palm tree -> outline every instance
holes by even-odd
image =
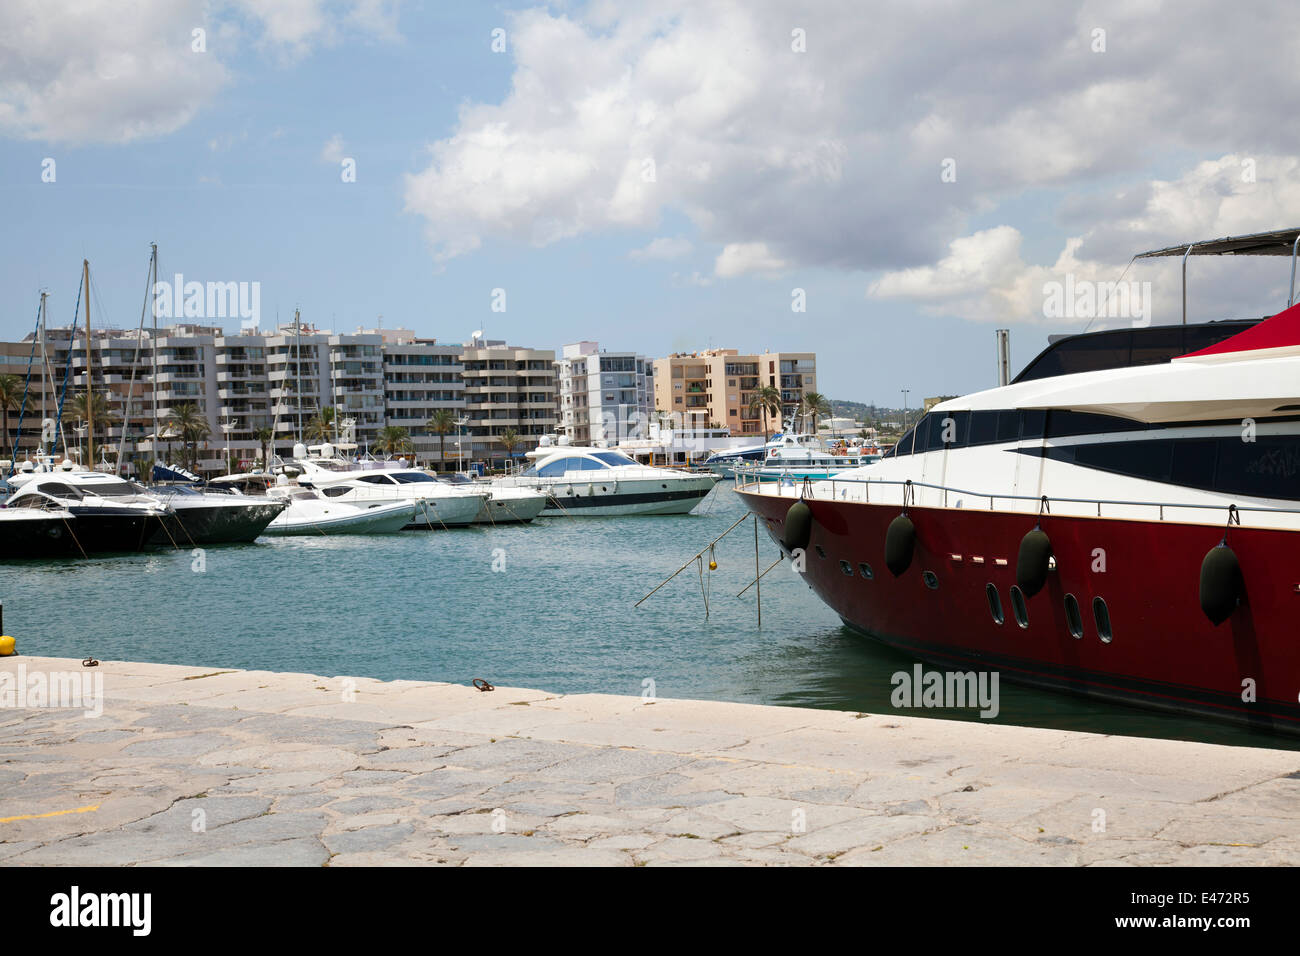
[[[327,406],[320,409],[317,413],[308,423],[305,428],[305,435],[309,440],[327,441],[330,437],[336,421],[336,408]]]
[[[830,415],[831,411],[829,402],[823,394],[816,392],[806,392],[801,403],[801,410],[804,415],[811,416],[812,422],[811,434],[816,435],[817,431],[818,419],[820,415]]]
[[[781,396],[779,390],[773,386],[763,386],[756,389],[752,395],[748,407],[750,413],[760,412],[762,416],[764,429],[765,443],[769,440],[768,416],[779,413],[781,406]]]
[[[181,403],[170,410],[170,417],[182,440],[183,456],[186,467],[192,467],[197,458],[197,443],[208,436],[211,430],[206,418],[194,403]]]
[[[443,470],[446,470],[445,460],[444,441],[446,435],[455,425],[455,417],[453,411],[448,408],[438,408],[426,423],[426,428],[438,436],[439,444],[439,461]]]
[[[65,408],[63,416],[65,420],[73,420],[88,421],[88,413],[93,413],[94,430],[88,437],[92,446],[99,434],[106,435],[109,428],[118,421],[118,416],[110,410],[107,393],[91,392],[88,406],[87,392],[83,391],[75,394]],[[93,467],[94,462],[87,462],[87,467]]]
[[[254,431],[254,438],[260,443],[262,454],[263,469],[269,471],[270,467],[268,449],[269,444],[274,438],[274,430],[269,427],[262,427]]]
[[[412,445],[408,431],[405,427],[389,425],[381,428],[373,446],[378,451],[389,454],[395,454],[412,450]]]
[[[514,448],[518,446],[523,440],[521,436],[512,428],[507,428],[500,433],[498,438],[505,449],[508,462],[512,460]]]
[[[19,408],[23,386],[22,378],[13,374],[2,374],[0,378],[0,416],[4,422],[0,431],[0,444],[7,441],[9,436],[9,410]],[[10,446],[10,455],[11,461],[16,455],[18,437],[16,435]]]

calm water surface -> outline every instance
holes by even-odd
[[[747,522],[716,547],[717,572],[704,574],[710,613],[706,620],[700,575],[693,565],[638,608],[635,603],[745,512],[729,481],[719,485],[695,516],[539,519],[532,524],[357,537],[263,539],[258,544],[208,548],[205,571],[195,572],[189,550],[75,561],[0,564],[6,629],[26,654],[121,659],[178,664],[461,682],[481,677],[497,684],[569,693],[639,694],[651,679],[657,695],[890,713],[891,675],[916,661],[855,635],[783,564],[762,580],[763,627],[757,628],[754,592],[735,596],[754,576],[754,532]],[[1300,741],[1003,684],[999,723],[1300,749]],[[953,719],[978,719],[974,712],[933,710],[901,712]],[[778,557],[776,547],[760,534],[760,564],[765,568]]]

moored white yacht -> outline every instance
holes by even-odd
[[[881,455],[873,448],[845,443],[828,443],[815,436],[791,434],[779,436],[767,445],[765,459],[757,465],[741,465],[736,468],[736,474],[761,481],[801,481],[805,479],[824,479],[836,473],[867,465],[879,460]]]
[[[493,484],[508,488],[527,488],[547,495],[547,506],[540,512],[544,516],[668,515],[690,513],[719,481],[718,476],[643,465],[619,451],[606,448],[545,443],[526,454],[535,464],[520,475],[495,479]]]
[[[459,527],[472,524],[489,497],[491,492],[485,488],[450,486],[427,473],[410,467],[403,461],[374,463],[381,467],[369,467],[335,457],[331,445],[319,446],[318,454],[310,454],[300,445],[295,447],[295,458],[283,461],[278,469],[283,474],[292,476],[300,486],[318,489],[328,500],[358,504],[404,501],[414,504],[414,516],[408,527],[428,529]]]
[[[957,669],[993,668],[1009,680],[1167,709],[1229,719],[1272,730],[1300,733],[1300,644],[1293,634],[1300,562],[1300,308],[1292,306],[1262,321],[1123,328],[1057,339],[1009,384],[935,405],[877,464],[793,487],[751,480],[736,489],[815,591],[849,626],[879,641]],[[1292,255],[1300,248],[1300,228],[1182,245],[1143,256],[1252,254]]]
[[[493,524],[528,523],[541,514],[547,504],[547,496],[540,492],[521,487],[512,487],[493,482],[477,482],[465,474],[453,472],[438,474],[436,479],[455,488],[469,488],[489,493],[472,522],[476,524]]]
[[[283,502],[288,506],[266,526],[264,534],[272,536],[306,536],[390,533],[402,530],[415,520],[417,507],[413,501],[386,499],[366,503],[331,500],[316,489],[299,486],[283,475],[245,474],[224,476],[213,480],[212,485],[234,488],[243,496],[264,495],[272,501]]]

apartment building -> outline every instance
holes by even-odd
[[[769,352],[741,355],[736,349],[712,349],[690,353],[678,353],[654,361],[653,388],[655,411],[686,427],[729,427],[732,435],[763,435],[764,425],[762,413],[750,408],[754,393],[761,387],[774,387],[780,392],[780,412],[767,418],[768,431],[777,431],[796,416],[805,394],[816,391],[816,358],[813,352]]]
[[[442,470],[454,470],[458,461],[456,437],[458,429],[455,425],[441,438],[426,425],[440,409],[449,409],[455,422],[464,420],[466,413],[463,349],[461,345],[440,345],[433,339],[419,339],[409,335],[386,339],[383,350],[384,388],[388,424],[406,428],[410,434],[417,460],[430,463]]]
[[[557,424],[555,354],[554,350],[532,349],[512,346],[503,341],[476,339],[464,346],[461,354],[465,418],[464,456],[471,460],[503,461],[508,455],[500,436],[511,430],[521,439],[512,451],[513,457],[518,458],[538,444],[541,436],[555,431]]]
[[[190,403],[207,422],[209,435],[199,443],[197,467],[206,471],[226,470],[226,448],[234,459],[250,461],[261,456],[260,430],[274,430],[269,446],[284,455],[323,407],[332,406],[345,435],[363,446],[375,439],[386,423],[384,342],[395,330],[358,330],[353,334],[336,334],[306,325],[280,327],[273,332],[244,330],[227,335],[221,327],[178,324],[154,331],[91,330],[89,360],[95,391],[107,397],[110,422],[105,443],[101,427],[99,460],[114,454],[120,442],[126,456],[172,458],[180,439],[166,424],[176,407]],[[58,400],[66,377],[69,397],[85,391],[87,363],[86,335],[80,328],[49,328],[43,346],[29,336],[21,343],[0,343],[0,373],[19,374],[26,380],[30,360],[33,371],[28,407],[22,426],[25,449],[36,447],[42,419],[58,419]],[[64,408],[68,448],[77,448],[77,423]],[[18,429],[16,414],[9,427],[11,439]],[[400,338],[414,341],[412,333],[397,329]],[[160,426],[154,438],[155,410]]]
[[[558,393],[558,434],[567,435],[574,444],[615,443],[622,439],[644,437],[647,433],[653,394],[653,361],[632,352],[610,352],[600,349],[597,342],[584,341],[563,346],[555,367]]]

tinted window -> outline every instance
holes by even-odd
[[[1218,455],[1218,440],[1210,438],[1205,439],[1179,439],[1172,442],[1172,457],[1170,479],[1173,483],[1203,489],[1213,487]]]
[[[1020,425],[1018,412],[1014,410],[1002,410],[997,413],[997,442],[1004,442],[1014,441],[1018,438]]]
[[[1026,602],[1022,591],[1018,586],[1013,585],[1010,590],[1010,596],[1014,616],[1019,627],[1026,628],[1029,626]]]
[[[1046,420],[1046,412],[1041,410],[1029,410],[1021,412],[1021,423],[1020,436],[1021,440],[1037,440],[1043,438]]]
[[[1111,623],[1106,603],[1102,597],[1095,597],[1093,601],[1093,614],[1099,637],[1104,643],[1110,643],[1112,639]]]
[[[1083,635],[1083,625],[1081,613],[1077,600],[1073,594],[1066,594],[1064,600],[1067,627],[1071,636],[1079,640]]]
[[[1134,430],[1144,428],[1144,424],[1114,416],[1059,410],[1053,410],[1048,418],[1047,433],[1048,438]]]
[[[887,456],[888,457],[907,455],[912,453],[913,443],[916,432],[916,426],[907,431],[894,447],[890,451]]]
[[[1167,363],[1173,357],[1195,350],[1184,348],[1184,328],[1180,326],[1165,326],[1146,329],[1134,334],[1130,361],[1133,366],[1141,366]]]
[[[386,485],[392,483],[388,476],[384,475],[363,475],[358,480],[366,483]]]
[[[1094,370],[1163,363],[1175,357],[1209,347],[1258,323],[1254,321],[1233,321],[1189,326],[1155,326],[1143,328],[1105,331],[1067,338],[1052,344],[1029,363],[1013,381],[1018,382]]]
[[[610,465],[634,465],[637,463],[631,458],[618,452],[598,452],[593,456]]]
[[[986,586],[986,597],[990,613],[995,623],[1000,625],[1005,620],[999,595],[995,585],[989,582]]]
[[[1259,436],[1255,442],[1242,442],[1239,437],[1220,439],[1216,469],[1215,490],[1228,493],[1293,499],[1300,498],[1300,436]]]
[[[71,487],[61,483],[50,482],[42,484],[38,490],[44,493],[55,497],[78,500],[82,497],[81,493]]]
[[[142,489],[124,480],[112,480],[110,481],[98,481],[88,485],[83,490],[84,492],[106,497],[115,496],[126,496],[138,494]]]
[[[994,443],[997,439],[997,431],[998,411],[976,411],[971,414],[969,429],[969,444],[976,445]]]
[[[968,441],[971,418],[971,411],[954,411],[940,417],[940,443],[938,447],[957,448],[966,445]],[[945,437],[950,440],[944,442]]]
[[[1172,449],[1172,442],[1165,440],[1156,441],[1112,442],[1074,446],[1074,462],[1090,467],[1129,475],[1149,480],[1165,482],[1169,481]]]
[[[537,475],[543,477],[560,477],[570,470],[581,470],[580,460],[571,458],[555,459],[535,470]]]
[[[410,483],[437,482],[437,479],[423,472],[403,472],[391,476],[393,480],[399,483]]]

